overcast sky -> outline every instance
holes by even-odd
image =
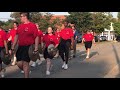
[[[0,20],[5,21],[9,19],[10,17],[11,12],[0,12]],[[51,12],[49,13],[60,15],[68,15],[68,13],[66,12]],[[113,12],[113,15],[116,19],[117,15],[117,12]]]

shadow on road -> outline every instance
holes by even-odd
[[[114,45],[112,44],[113,49],[116,59],[116,60],[118,67],[119,71],[118,69],[119,73],[120,73],[120,62],[118,54],[116,49]],[[117,78],[119,76],[120,78],[120,74],[116,76]]]
[[[99,55],[98,52],[91,52],[90,57],[91,58],[97,54],[98,55]]]

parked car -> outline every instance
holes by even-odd
[[[82,34],[79,34],[77,39],[77,43],[81,43],[82,41]]]
[[[100,41],[106,41],[107,39],[107,37],[105,36],[100,36]]]
[[[116,41],[120,42],[120,36],[116,36]]]
[[[94,36],[95,42],[98,42],[99,38],[98,36]]]

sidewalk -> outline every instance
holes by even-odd
[[[46,76],[45,74],[46,64],[46,60],[45,62],[43,58],[43,63],[41,65],[34,68],[31,68],[31,71],[30,78],[110,78],[108,77],[113,78],[120,77],[119,72],[120,70],[119,65],[119,61],[120,51],[119,53],[120,47],[120,43],[109,42],[104,44],[105,43],[97,44],[97,45],[92,47],[91,52],[91,58],[89,59],[85,59],[86,55],[84,46],[81,45],[77,47],[77,53],[76,58],[71,59],[68,64],[69,66],[68,70],[64,70],[61,68],[62,64],[62,62],[61,58],[56,59],[52,60],[53,66],[51,70],[51,74],[50,76]],[[6,79],[7,78],[23,78],[23,74],[20,73],[20,71],[17,66],[9,66],[11,67],[7,67]]]

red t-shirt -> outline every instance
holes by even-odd
[[[56,36],[52,34],[52,35],[47,34],[43,36],[43,41],[45,44],[47,48],[50,44],[54,44],[54,45],[58,44],[58,41]]]
[[[16,34],[18,34],[18,38],[19,42],[18,41],[19,46],[26,46],[31,45],[35,43],[35,39],[38,35],[38,30],[36,26],[36,25],[31,22],[27,24],[20,24],[18,27],[18,31],[17,29]]]
[[[7,40],[7,35],[5,31],[4,30],[0,30],[0,47],[4,47],[4,41]]]
[[[60,35],[61,38],[65,40],[72,39],[70,38],[74,36],[73,31],[71,28],[64,28],[66,29],[62,29]]]
[[[84,34],[83,37],[85,40],[86,41],[92,41],[94,37],[92,34]]]
[[[12,36],[12,42],[13,44],[14,40],[16,34],[16,30],[15,29],[11,29],[13,30],[10,30],[10,36]]]
[[[39,43],[41,43],[41,39],[43,36],[43,32],[40,30],[38,30],[39,39]]]
[[[60,32],[55,32],[55,36],[57,37],[58,43],[60,39]]]

